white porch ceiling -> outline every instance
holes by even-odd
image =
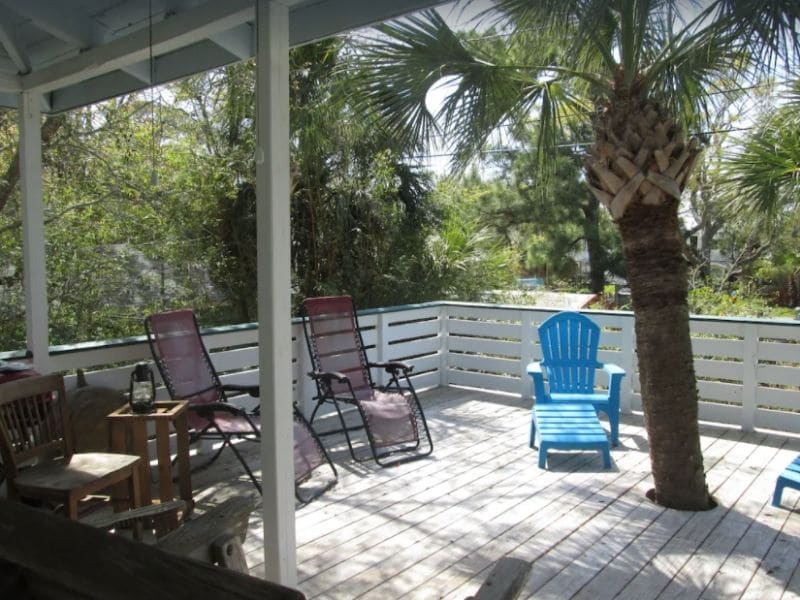
[[[43,113],[56,113],[134,91],[249,58],[255,54],[255,4],[253,0],[85,0],[0,0],[0,106],[19,107],[20,92],[28,91],[41,94]],[[290,10],[290,46],[296,46],[442,3],[444,0],[281,0]],[[151,41],[154,61],[150,69]],[[152,3],[152,31],[149,25]]]

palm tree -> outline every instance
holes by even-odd
[[[795,208],[800,202],[800,79],[795,79],[785,96],[786,103],[763,116],[756,124],[740,149],[730,154],[726,163],[727,178],[734,193],[736,204],[773,217],[780,210]]]
[[[663,0],[497,0],[493,12],[498,37],[480,41],[456,35],[434,10],[377,28],[380,34],[356,54],[369,73],[360,90],[371,98],[378,119],[394,136],[422,145],[436,130],[453,142],[456,166],[464,166],[501,126],[512,126],[535,114],[541,131],[539,147],[547,150],[570,123],[591,123],[594,140],[585,157],[585,177],[590,190],[609,211],[619,229],[623,242],[633,303],[642,396],[655,489],[648,495],[663,506],[696,511],[713,506],[706,484],[698,428],[698,397],[689,329],[687,270],[678,214],[680,198],[701,147],[697,138],[687,135],[687,128],[698,126],[713,109],[714,94],[740,86],[746,78],[774,67],[780,60],[797,58],[800,48],[796,30],[800,9],[796,0],[710,0],[701,4]],[[429,90],[445,79],[452,87],[438,114],[431,114],[425,103]]]

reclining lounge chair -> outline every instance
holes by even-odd
[[[259,385],[222,384],[203,342],[195,316],[190,309],[151,314],[144,322],[153,357],[168,391],[173,400],[189,400],[190,443],[205,439],[222,442],[216,453],[201,468],[210,465],[227,446],[236,456],[256,488],[261,494],[261,486],[234,442],[236,440],[260,441],[260,418],[257,408],[250,413],[228,402],[226,392],[246,393],[254,397],[259,397]],[[336,470],[315,434],[295,406],[294,411],[295,494],[299,501],[306,503],[335,484],[337,477]],[[322,488],[315,487],[312,494],[301,486],[311,475],[313,470],[327,463],[332,471],[332,480]]]
[[[321,406],[330,402],[334,407],[342,428],[321,433],[321,435],[343,432],[353,460],[362,461],[372,458],[381,466],[388,466],[424,457],[432,453],[433,445],[422,408],[409,376],[413,367],[400,362],[370,363],[367,358],[351,296],[307,298],[304,303],[304,330],[314,370],[308,375],[314,379],[317,389],[316,404],[310,420],[312,425]],[[357,456],[351,438],[351,432],[363,427],[348,427],[342,411],[342,403],[356,406],[366,435],[370,456]],[[376,386],[372,378],[370,368],[383,368],[390,377],[386,386]]]

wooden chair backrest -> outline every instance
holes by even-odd
[[[65,399],[65,393],[63,377],[59,375],[45,375],[21,379],[0,385],[0,453],[7,476],[12,480],[16,475],[20,465],[30,461],[41,461],[72,454],[72,443]]]

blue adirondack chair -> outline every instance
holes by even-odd
[[[612,445],[617,446],[619,442],[620,385],[626,371],[611,363],[601,363],[597,360],[600,332],[600,327],[587,317],[579,313],[567,311],[552,316],[540,325],[538,329],[543,357],[542,362],[531,362],[526,369],[532,378],[536,403],[589,403],[598,411],[604,412],[609,419]],[[595,374],[597,369],[603,369],[609,376],[608,390],[595,392]],[[545,375],[549,385],[549,392],[545,392]],[[535,431],[532,423],[531,440],[533,440]]]

